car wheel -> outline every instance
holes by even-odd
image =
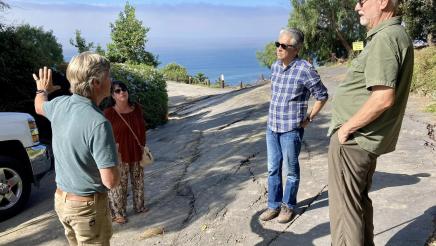
[[[31,185],[30,181],[26,175],[25,176],[24,170],[20,167],[19,162],[14,159],[0,156],[0,222],[15,215],[21,211],[24,207],[29,197],[31,189]]]

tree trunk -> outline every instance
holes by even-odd
[[[429,46],[435,46],[436,44],[436,43],[433,42],[434,37],[432,31],[429,31],[429,32],[427,36],[427,42]]]
[[[334,9],[336,7],[332,6],[330,8],[331,11],[330,14],[331,28],[335,31],[337,36],[339,40],[343,46],[347,51],[347,55],[349,56],[353,51],[351,46],[348,43],[340,31],[337,25],[336,19],[336,15]]]
[[[337,36],[339,39],[341,43],[347,51],[347,52],[349,56],[352,52],[353,53],[352,47],[348,43],[343,36],[341,32],[337,29],[335,29]]]

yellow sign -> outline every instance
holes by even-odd
[[[355,51],[359,51],[363,50],[364,46],[364,43],[361,41],[356,41],[358,42],[353,42],[352,44],[354,52]]]

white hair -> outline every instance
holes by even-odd
[[[291,37],[291,45],[299,49],[303,46],[304,40],[304,35],[301,30],[300,30],[296,28],[285,28],[280,31],[279,36],[280,37],[284,35]]]

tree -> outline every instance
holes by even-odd
[[[188,77],[187,69],[184,67],[175,63],[170,63],[161,69],[161,70],[166,80],[181,81],[185,82],[188,81]]]
[[[53,66],[63,62],[62,46],[57,40],[52,31],[44,31],[42,27],[33,27],[28,24],[16,27],[16,33],[18,40],[21,44],[21,48],[29,52],[22,59],[26,59],[30,61],[38,67],[43,66]]]
[[[273,42],[266,44],[264,51],[260,51],[256,52],[256,57],[261,65],[266,67],[269,69],[270,69],[273,63],[277,60],[276,53],[276,48],[274,42]]]
[[[206,79],[208,79],[205,75],[205,74],[200,72],[198,73],[194,76],[194,79],[198,80],[199,83],[203,83]]]
[[[9,8],[9,5],[4,2],[5,1],[0,1],[0,11],[3,11]],[[0,31],[3,27],[3,25],[0,21]],[[1,15],[0,17],[1,19]]]
[[[0,85],[2,89],[0,92],[0,104],[1,110],[21,111],[28,112],[33,109],[33,102],[36,86],[31,74],[36,72],[39,67],[46,66],[52,67],[59,63],[63,62],[62,47],[58,42],[51,31],[45,31],[40,27],[31,27],[29,24],[17,27],[5,27],[0,30],[0,72]]]
[[[97,54],[101,54],[99,55],[105,56],[105,51],[101,46],[100,44],[97,44],[95,51]]]
[[[0,10],[4,10],[10,7],[9,6],[9,5],[4,2],[5,1],[0,1]]]
[[[112,43],[108,44],[107,55],[110,60],[114,62],[124,63],[124,62],[136,64],[147,64],[155,67],[159,64],[157,58],[149,52],[145,50],[145,45],[147,41],[147,33],[149,32],[150,28],[142,26],[142,22],[135,18],[135,8],[127,2],[124,9],[124,12],[120,12],[118,19],[116,20],[114,24],[110,23]]]
[[[336,57],[347,57],[353,53],[351,46],[351,42],[359,40],[364,40],[365,35],[365,31],[358,21],[358,15],[354,10],[355,0],[291,0],[293,11],[290,16],[288,23],[288,27],[297,27],[305,34],[305,42],[301,52],[302,57],[307,58],[315,59],[320,63],[331,58],[333,52]],[[274,52],[271,45],[267,46],[263,53],[259,53],[258,58],[262,64],[269,64]]]
[[[351,46],[351,42],[359,40],[364,40],[365,34],[365,28],[358,23],[358,14],[353,10],[356,3],[354,0],[309,0],[305,1],[299,0],[292,0],[294,11],[291,15],[289,20],[288,25],[292,27],[297,27],[301,29],[305,35],[305,44],[302,52],[313,56],[322,61],[330,58],[332,53],[335,53],[336,57],[346,57],[353,53]]]
[[[405,24],[406,29],[409,34],[413,40],[423,40],[427,41],[431,45],[435,45],[434,40],[436,37],[436,8],[434,0],[405,0],[401,5],[400,9],[402,13]]]
[[[78,49],[78,53],[80,53],[91,50],[94,46],[94,44],[93,42],[87,43],[85,39],[81,36],[81,34],[80,30],[76,30],[75,33],[75,40],[74,40],[71,38],[69,42],[70,42],[70,44]]]

